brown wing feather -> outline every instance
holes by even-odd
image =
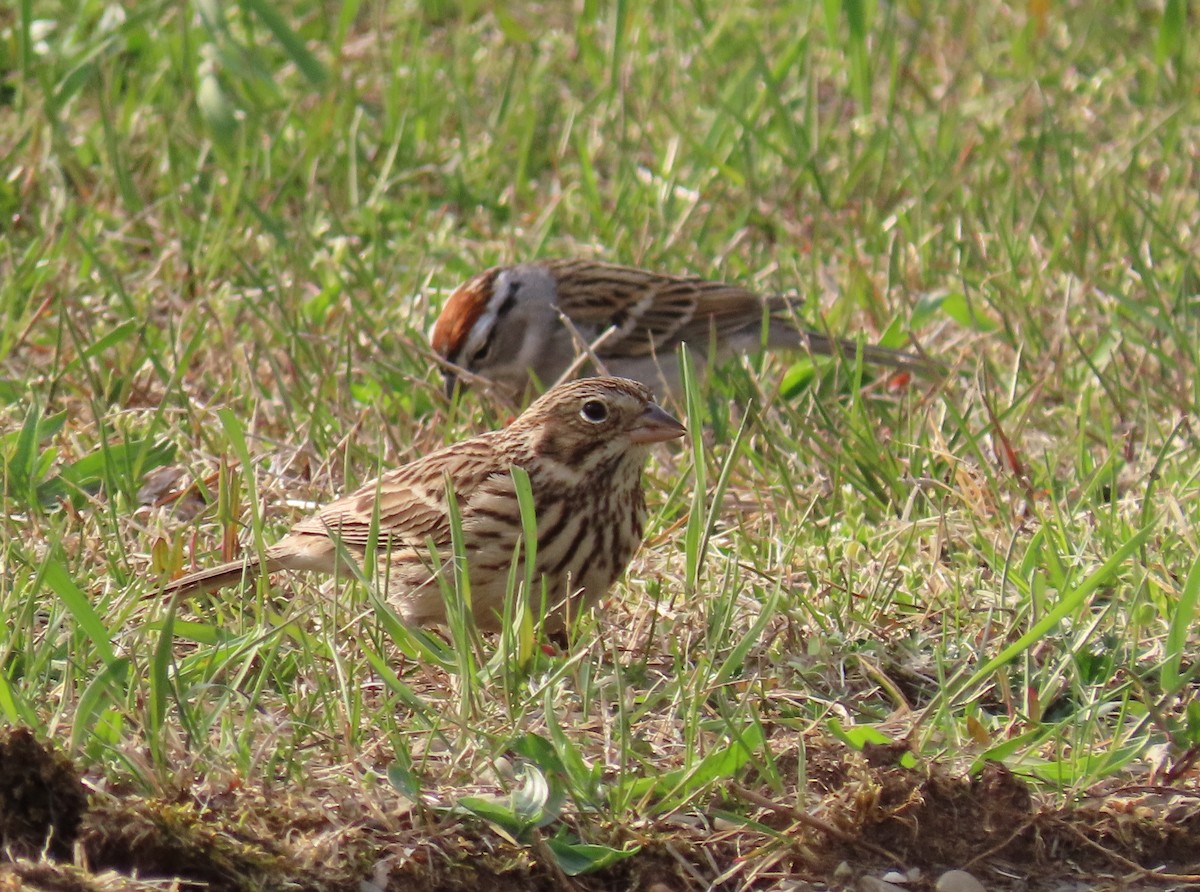
[[[378,543],[381,548],[423,547],[430,537],[437,546],[448,545],[451,537],[449,518],[445,507],[447,473],[454,479],[455,494],[460,506],[466,504],[482,483],[503,469],[506,474],[508,467],[496,461],[498,432],[491,432],[433,453],[388,473],[324,507],[292,528],[291,533],[333,535],[349,546],[367,546],[378,505]]]
[[[682,341],[697,346],[748,334],[757,336],[765,312],[770,315],[768,346],[806,349],[816,353],[854,357],[859,349],[856,340],[834,338],[799,326],[792,315],[790,301],[780,296],[764,297],[740,287],[693,277],[670,276],[616,265],[582,260],[558,260],[545,263],[559,281],[558,305],[576,325],[593,330],[596,336],[614,324],[622,336],[607,341],[600,352],[605,358],[630,359],[672,354]],[[940,365],[916,354],[867,344],[862,347],[863,357],[868,362],[927,373],[944,372]]]
[[[714,331],[718,337],[740,330],[760,319],[764,307],[762,299],[753,292],[734,286],[693,277],[678,277],[592,261],[558,260],[546,264],[560,282],[558,302],[561,309],[576,325],[592,327],[599,332],[614,324],[624,336],[608,342],[603,350],[608,356],[629,358],[672,353],[679,342],[704,343]]]

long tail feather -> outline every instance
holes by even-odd
[[[210,568],[196,571],[169,582],[165,585],[163,592],[166,596],[183,598],[252,580],[262,571],[257,558],[248,558],[229,562]],[[271,573],[273,569],[269,564],[267,571]]]
[[[945,367],[935,360],[907,351],[867,344],[862,344],[862,355],[865,362],[872,364],[907,370],[927,375],[939,375],[945,373]],[[812,353],[834,356],[839,355],[849,359],[855,358],[858,352],[859,346],[855,340],[832,338],[816,332],[806,331],[802,333]]]
[[[840,356],[852,360],[858,355],[859,346],[857,340],[832,337],[801,326],[792,312],[791,301],[777,296],[766,299],[771,318],[768,336],[768,345],[777,348],[805,348],[818,355]],[[866,363],[911,371],[923,375],[937,377],[946,375],[948,371],[943,363],[918,353],[868,344],[862,344],[862,356]]]

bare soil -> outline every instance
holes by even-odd
[[[180,789],[170,799],[87,791],[83,776],[66,758],[22,728],[0,738],[0,823],[5,841],[0,890],[220,889],[391,890],[652,890],[656,892],[703,888],[723,876],[718,888],[854,888],[863,876],[904,873],[908,890],[932,889],[942,870],[968,869],[988,888],[1184,888],[1200,881],[1200,796],[1194,776],[1174,784],[1113,786],[1070,808],[1041,805],[1027,783],[996,762],[970,777],[936,767],[901,768],[902,747],[875,747],[860,753],[840,746],[807,747],[804,803],[748,779],[723,790],[706,815],[692,814],[633,828],[608,828],[608,844],[638,845],[637,854],[604,871],[569,878],[555,866],[544,844],[516,845],[483,823],[407,807],[366,821],[359,813],[241,783]]]

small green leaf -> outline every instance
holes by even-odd
[[[325,85],[328,78],[327,71],[321,63],[308,49],[303,40],[287,23],[284,17],[280,14],[272,0],[243,0],[244,5],[259,17],[283,47],[298,69],[313,86],[319,88]]]
[[[110,661],[103,670],[93,678],[79,697],[72,723],[71,744],[73,748],[79,747],[89,735],[103,708],[108,708],[105,704],[114,698],[114,692],[123,691],[127,685],[131,664],[127,657]]]
[[[1197,608],[1200,603],[1200,555],[1196,556],[1185,580],[1178,601],[1174,609],[1166,640],[1165,659],[1161,676],[1161,683],[1164,691],[1173,693],[1180,690],[1184,682],[1181,667],[1188,650],[1187,644],[1195,623]]]
[[[567,876],[577,876],[590,872],[603,869],[617,862],[630,857],[640,851],[640,845],[624,850],[601,845],[584,843],[576,841],[569,835],[564,832],[546,841],[558,865]]]
[[[754,725],[744,730],[738,739],[719,749],[712,751],[694,767],[677,769],[658,776],[637,779],[629,785],[628,792],[632,797],[657,799],[656,811],[665,812],[673,810],[687,801],[691,796],[715,782],[732,778],[749,762],[750,758],[764,743],[761,727]]]
[[[7,672],[0,672],[0,710],[9,723],[13,724],[20,723],[35,727],[39,724],[36,714],[17,694],[10,682]]]
[[[529,31],[501,4],[497,4],[494,11],[497,23],[505,37],[511,42],[521,44],[532,44],[533,38]]]
[[[457,802],[457,806],[487,821],[503,832],[513,843],[519,843],[532,825],[517,814],[511,803],[507,803],[496,799],[480,797],[460,797]]]
[[[1160,66],[1169,59],[1178,57],[1183,49],[1187,24],[1187,0],[1167,0],[1158,32],[1155,50],[1156,61]]]
[[[408,799],[415,802],[420,799],[421,786],[420,781],[412,768],[411,758],[407,752],[399,751],[395,760],[387,767],[387,777],[392,786]]]
[[[513,744],[511,748],[514,753],[526,759],[548,774],[566,775],[565,767],[556,752],[553,744],[544,738],[532,732],[527,732]]]
[[[207,646],[215,646],[229,637],[223,633],[220,628],[212,624],[189,621],[175,620],[171,625],[175,637],[184,640]],[[149,631],[162,632],[167,626],[167,622],[163,620],[156,620],[145,623],[144,628]]]
[[[859,751],[867,744],[883,745],[893,743],[893,739],[873,726],[869,725],[854,725],[848,728],[844,727],[835,718],[827,723],[828,730],[837,738],[849,746]]]
[[[792,364],[784,374],[780,387],[780,395],[789,400],[797,396],[810,386],[816,375],[816,370],[812,360],[802,359]]]
[[[350,394],[354,400],[364,405],[374,405],[383,396],[383,388],[379,381],[367,378],[352,382],[350,386]]]
[[[9,379],[0,379],[0,403],[11,404],[16,402],[28,393],[28,384],[24,382],[20,382]]]
[[[530,829],[544,826],[558,819],[560,815],[563,798],[560,792],[552,790],[544,774],[533,765],[527,764],[523,766],[522,784],[507,797],[461,797],[456,804],[456,809],[465,810],[492,823],[516,842],[523,842]]]
[[[82,492],[93,492],[106,484],[114,485],[123,481],[130,490],[136,487],[149,471],[165,466],[175,459],[176,448],[173,444],[161,440],[137,439],[102,447],[62,468],[59,475],[64,483]]]
[[[585,762],[576,744],[572,742],[557,720],[552,701],[553,692],[548,688],[546,695],[546,713],[548,728],[555,751],[570,787],[573,796],[585,802],[597,803],[602,794],[601,787],[602,769],[600,765],[590,766]]]
[[[940,313],[946,315],[963,326],[981,332],[989,332],[997,330],[999,326],[995,321],[980,314],[963,293],[959,292],[922,297],[918,302],[911,317],[911,325],[916,328],[924,324]]]
[[[1192,698],[1188,703],[1185,711],[1188,743],[1194,746],[1200,743],[1200,699]]]
[[[135,336],[140,328],[140,323],[130,319],[116,326],[107,333],[93,341],[78,355],[71,365],[73,366],[83,361],[102,354],[112,347]]]

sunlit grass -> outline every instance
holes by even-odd
[[[747,776],[779,796],[808,797],[802,753],[810,741],[906,740],[915,758],[971,771],[996,758],[1063,802],[1102,781],[1168,770],[1200,741],[1196,701],[1198,321],[1195,62],[1182,5],[925,4],[789,3],[758,10],[700,4],[465,6],[143,3],[134,10],[83,0],[69,11],[33,1],[0,16],[0,448],[0,603],[8,622],[0,650],[0,716],[59,740],[95,776],[148,793],[232,777],[388,801],[406,796],[439,814],[472,813],[565,866],[600,867],[635,847],[615,830],[703,809]],[[403,628],[362,581],[286,575],[175,607],[157,596],[161,575],[264,547],[310,506],[442,444],[504,423],[513,410],[472,392],[447,405],[424,337],[446,292],[487,264],[576,253],[797,293],[804,315],[823,326],[898,345],[908,333],[951,370],[944,379],[896,380],[853,363],[750,357],[687,389],[690,445],[655,454],[647,544],[599,617],[584,619],[566,651],[548,657],[519,634],[483,643],[462,623],[446,638]]]

